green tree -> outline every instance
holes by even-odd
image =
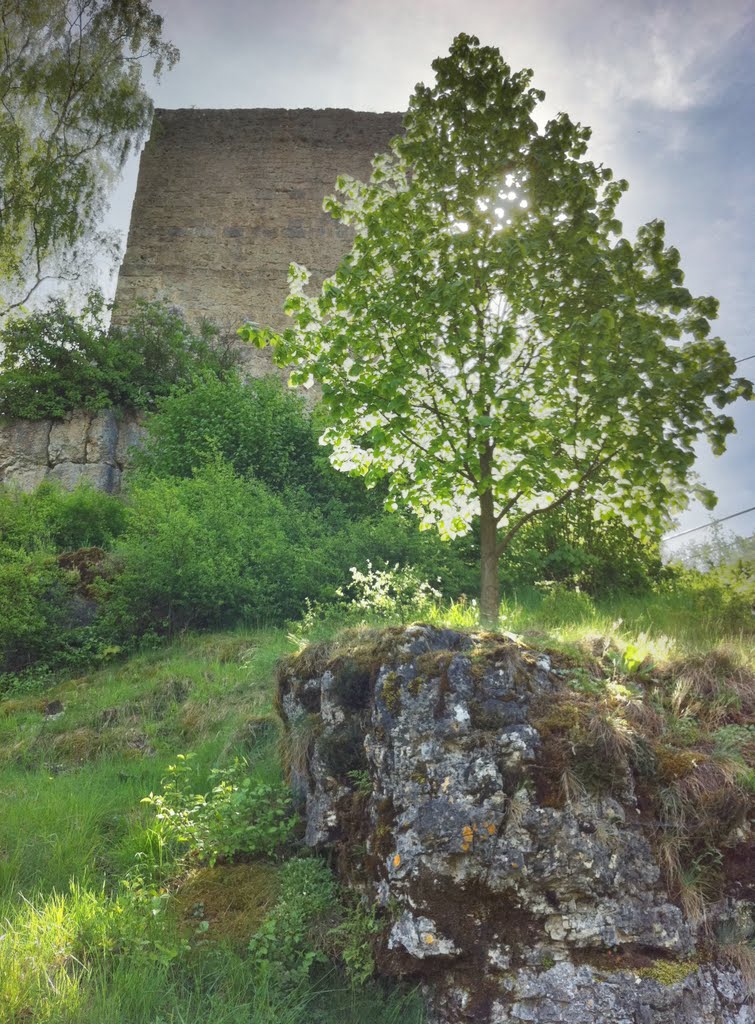
[[[151,123],[152,105],[142,85],[142,64],[150,60],[156,76],[179,59],[177,49],[161,39],[163,19],[154,13],[148,0],[0,0],[0,313],[24,304],[43,281],[53,277],[80,279],[87,266],[88,243],[97,238],[97,226],[106,204],[109,186],[133,147],[139,144]]]
[[[331,421],[322,438],[333,447],[333,464],[372,483],[387,475],[392,503],[411,506],[423,527],[437,526],[445,536],[460,535],[478,523],[481,553],[481,612],[485,622],[498,618],[498,559],[524,525],[581,493],[643,534],[655,534],[668,508],[690,490],[695,443],[703,436],[720,453],[734,421],[718,411],[740,396],[752,397],[750,382],[732,379],[735,363],[722,341],[709,335],[717,300],[693,297],[684,286],[678,250],[665,244],[662,221],[641,226],[633,243],[623,237],[615,209],[628,184],[584,157],[590,132],[561,113],[539,130],[532,114],[544,94],[530,86],[531,71],[512,72],[497,50],[461,34],[446,57],[434,61],[435,86],[418,85],[391,153],[375,158],[369,183],[339,177],[336,195],[324,201],[332,216],[357,230],[354,247],[316,296],[306,293],[307,269],[292,265],[287,309],[294,325],[280,335],[248,328],[243,335],[259,344],[272,343],[280,365],[292,365],[292,383],[319,382]]]

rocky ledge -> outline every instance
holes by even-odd
[[[733,962],[717,958],[668,892],[650,839],[652,832],[630,770],[620,786],[602,794],[566,780],[556,793],[541,726],[566,684],[548,656],[525,649],[514,640],[413,625],[407,628],[355,632],[335,644],[312,647],[284,662],[279,673],[279,707],[287,727],[291,782],[304,804],[307,844],[330,853],[343,882],[377,903],[386,926],[375,954],[381,973],[424,982],[434,1024],[530,1022],[588,1024],[746,1024],[754,1019],[744,976]],[[740,900],[720,905],[747,930],[752,926],[752,905]]]
[[[142,414],[124,409],[114,410],[108,409],[95,413],[77,410],[59,419],[32,420],[0,418],[0,484],[12,485],[22,491],[31,491],[45,481],[55,482],[68,491],[82,483],[87,483],[99,490],[114,494],[120,490],[122,474],[129,461],[131,449],[141,447],[145,433]]]

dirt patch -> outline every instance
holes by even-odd
[[[58,555],[56,561],[62,570],[77,574],[76,589],[80,596],[89,601],[97,600],[96,581],[107,578],[107,555],[103,549],[96,547],[89,547]]]

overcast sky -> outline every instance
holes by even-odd
[[[738,359],[755,354],[755,264],[751,250],[755,221],[755,8],[750,0],[430,0],[277,0],[153,0],[153,8],[165,17],[165,36],[181,48],[181,62],[150,90],[157,107],[342,107],[374,111],[403,110],[417,81],[432,81],[431,60],[448,50],[453,36],[462,31],[477,35],[483,44],[496,45],[512,68],[533,67],[534,85],[545,90],[544,117],[562,110],[593,129],[590,157],[609,166],[631,186],[618,211],[631,238],[638,224],[657,217],[666,220],[668,241],[680,248],[687,286],[696,294],[713,294],[722,301],[717,330]],[[718,517],[755,505],[755,402],[733,407],[738,429],[725,456],[715,459],[703,450],[698,463],[701,476],[719,494]],[[136,161],[132,161],[113,200],[111,220],[126,233],[136,178]],[[709,514],[696,504],[681,518],[681,529],[707,522]],[[755,531],[755,513],[734,520],[731,527],[744,534]],[[755,374],[755,358],[741,368]]]

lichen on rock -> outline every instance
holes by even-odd
[[[359,631],[286,660],[279,673],[279,706],[290,731],[317,715],[319,722],[291,779],[305,806],[307,843],[333,852],[342,881],[374,899],[386,923],[376,962],[384,973],[424,980],[435,1024],[534,1022],[738,1024],[753,1020],[744,980],[735,967],[696,958],[697,930],[667,893],[630,774],[613,793],[584,791],[560,801],[543,799],[543,743],[537,724],[564,687],[547,657],[500,636],[473,635],[421,625],[381,631]]]

